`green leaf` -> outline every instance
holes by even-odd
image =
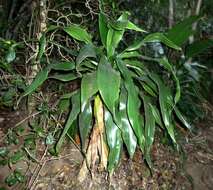
[[[24,183],[25,177],[20,171],[16,169],[14,172],[14,174],[15,178],[19,181],[18,182],[22,183],[23,181]]]
[[[52,76],[49,76],[49,78],[50,78],[62,81],[62,82],[66,82],[74,80],[81,77],[79,74],[75,73],[69,73],[67,74],[56,74]]]
[[[45,143],[46,145],[50,145],[54,144],[55,140],[55,139],[52,133],[48,133],[47,138],[46,136]]]
[[[113,56],[118,45],[122,38],[125,31],[125,29],[128,19],[129,14],[128,12],[124,12],[118,19],[115,23],[111,22],[109,26],[109,30],[107,36],[106,49],[107,47],[107,56],[109,57]]]
[[[5,147],[0,147],[0,157],[2,157],[6,156],[9,152],[9,150]]]
[[[68,99],[60,99],[60,100],[58,104],[58,109],[63,112],[63,111],[67,111],[69,109],[70,105],[70,100]]]
[[[72,109],[69,114],[69,116],[66,122],[65,126],[61,135],[56,145],[56,152],[58,153],[62,145],[66,135],[73,122],[77,117],[80,112],[80,93],[78,90],[72,97],[71,101],[72,103]]]
[[[140,49],[142,45],[144,45],[143,41],[141,40],[139,41],[134,42],[134,43],[124,50],[125,52],[128,51],[134,51]]]
[[[126,89],[122,88],[120,95],[119,104],[118,117],[119,115],[119,128],[121,129],[122,135],[123,140],[127,148],[129,154],[132,159],[134,153],[136,149],[137,143],[137,139],[132,128],[127,115],[127,93]]]
[[[159,63],[162,64],[165,68],[166,69],[171,72],[176,83],[176,87],[175,100],[175,105],[180,99],[181,93],[180,88],[180,84],[179,79],[178,79],[172,66],[169,62],[167,58],[165,57],[161,59],[160,58]]]
[[[77,135],[78,137],[79,133],[78,118],[78,116],[73,122],[68,131],[67,134],[69,138],[68,140],[71,140],[71,143],[76,137]],[[74,139],[70,139],[70,137],[72,138]]]
[[[117,60],[117,64],[120,71],[121,71],[123,78],[124,76],[124,81],[125,87],[128,93],[127,108],[127,112],[130,123],[137,137],[139,145],[142,151],[144,151],[145,140],[143,130],[143,126],[144,122],[141,116],[140,115],[140,107],[141,103],[139,98],[138,95],[138,89],[136,85],[134,84],[133,79],[132,79],[126,66],[121,60]]]
[[[40,38],[39,42],[39,46],[38,59],[40,60],[43,55],[45,51],[46,45],[46,36],[44,35],[46,35],[44,32]]]
[[[153,96],[156,96],[158,89],[157,90],[157,85],[148,77],[147,73],[142,72],[142,73],[139,71],[136,72],[138,73],[139,77],[135,78],[137,79],[141,82],[143,87],[147,93],[148,93]]]
[[[45,132],[43,127],[40,127],[36,125],[36,126],[33,127],[33,129],[37,136],[38,135],[40,137],[45,137]]]
[[[92,109],[90,101],[89,103],[88,101],[84,108],[82,112],[80,113],[79,118],[79,128],[81,140],[82,146],[82,148],[84,148],[86,140],[90,131],[92,127],[92,123],[91,125],[92,119]]]
[[[74,95],[76,94],[78,90],[75,90],[75,91],[68,93],[67,93],[60,97],[60,99],[69,99]]]
[[[30,147],[32,149],[34,149],[36,146],[35,139],[36,139],[35,135],[29,135],[25,137],[24,142],[24,146],[25,148]]]
[[[15,60],[16,56],[16,54],[15,50],[13,46],[11,46],[8,50],[8,51],[5,58],[8,64],[9,63],[10,63]]]
[[[91,35],[87,33],[87,31],[79,26],[75,24],[71,24],[73,25],[69,25],[69,26],[64,28],[64,31],[72,37],[77,40],[82,41],[86,43],[91,43]]]
[[[127,22],[129,21],[125,20],[116,20],[118,21],[113,21],[109,22],[109,26],[115,30],[116,31],[121,31],[125,29],[127,25]]]
[[[145,147],[145,157],[148,164],[151,169],[152,167],[152,165],[150,157],[150,153],[151,147],[154,141],[155,127],[155,118],[153,114],[151,106],[151,102],[148,96],[142,95],[144,105],[145,117],[145,140],[146,138]]]
[[[192,128],[190,124],[189,124],[185,118],[181,113],[177,107],[174,108],[175,113],[178,118],[184,125],[187,129],[191,130]]]
[[[206,39],[204,40],[196,41],[192,44],[189,45],[186,49],[186,56],[189,57],[193,57],[198,55],[209,48],[213,46],[213,40],[211,39]]]
[[[128,21],[128,19],[130,15],[131,14],[127,11],[124,11],[121,15],[117,20],[118,21],[124,21],[122,22]]]
[[[108,31],[107,23],[107,19],[105,15],[101,12],[100,14],[99,12],[99,31],[102,43],[106,48],[107,35]]]
[[[194,33],[193,29],[192,28],[192,24],[197,21],[202,17],[198,16],[190,16],[174,26],[168,31],[166,36],[177,45],[180,46],[188,40],[189,36],[193,35]]]
[[[81,110],[83,111],[87,103],[89,98],[91,98],[94,94],[98,92],[97,75],[97,73],[96,72],[92,72],[94,73],[87,74],[83,76],[81,83]]]
[[[107,36],[107,56],[110,57],[114,55],[115,51],[115,50],[117,47],[123,36],[124,32],[124,30],[114,30],[113,28],[109,28],[109,30]]]
[[[94,61],[90,60],[86,60],[88,61],[84,61],[78,66],[77,71],[80,72],[91,72],[98,69],[97,68],[98,63]]]
[[[43,84],[44,81],[48,78],[48,74],[50,70],[49,68],[45,68],[39,72],[36,76],[32,83],[28,86],[26,88],[25,93],[24,91],[23,96],[26,96],[30,94],[36,90],[39,86]]]
[[[132,68],[139,71],[141,73],[139,75],[147,74],[143,71],[145,71],[145,66],[143,62],[136,60],[130,60],[126,59],[122,61],[124,62],[124,64],[128,67]]]
[[[89,57],[92,58],[90,57],[96,58],[96,50],[94,45],[92,44],[87,44],[82,48],[81,49],[76,59],[76,64],[78,65],[87,58]]]
[[[162,128],[163,128],[163,125],[160,113],[156,106],[150,104],[150,105],[152,112],[152,113],[157,124]]]
[[[22,150],[21,152],[20,150],[16,152],[15,152],[13,156],[11,156],[9,162],[13,164],[14,164],[23,159],[24,158],[24,154]]]
[[[111,113],[106,109],[105,108],[104,119],[105,119],[106,131],[107,143],[109,147],[110,151],[109,149],[108,164],[108,169],[111,174],[114,170],[114,169],[118,164],[121,156],[122,146],[122,142],[121,133],[119,129],[115,123],[114,124],[113,119]]]
[[[115,30],[117,31],[121,31],[125,30],[126,26],[127,28],[128,21],[128,17],[129,15],[124,12],[116,21],[112,20],[109,21],[109,26]]]
[[[172,41],[163,34],[161,33],[154,33],[152,34],[148,34],[150,35],[146,36],[142,42],[144,43],[151,42],[159,42],[163,43],[169,47],[177,50],[181,50],[182,49],[178,46]]]
[[[53,31],[61,27],[54,25],[49,25],[47,29],[47,32]]]
[[[129,52],[123,52],[120,54],[118,56],[123,59],[128,58],[132,58],[136,57],[136,58],[141,56],[141,54],[137,51],[133,51]]]
[[[49,68],[54,70],[61,71],[71,71],[75,69],[75,63],[74,62],[66,61],[65,62],[61,62],[52,64],[49,65]]]
[[[6,178],[5,181],[5,182],[8,186],[12,186],[16,184],[18,181],[18,180],[14,175],[14,173],[9,174]]]
[[[156,94],[155,93],[150,86],[145,83],[142,82],[141,84],[146,92],[152,96],[156,97]]]
[[[139,32],[146,32],[146,31],[140,28],[130,21],[128,21],[126,27],[126,29],[133,30]]]
[[[120,86],[120,82],[121,78],[120,79],[120,74],[112,68],[111,64],[107,61],[106,57],[102,57],[102,58],[98,66],[97,78],[98,88],[102,98],[107,107],[111,112],[113,115],[115,111],[115,104],[119,97]]]
[[[168,87],[165,86],[160,78],[155,74],[153,73],[149,75],[154,81],[157,85],[159,90],[159,100],[161,113],[163,120],[165,126],[167,130],[169,135],[174,143],[176,143],[174,132],[174,126],[172,122],[171,113],[173,108],[172,104],[173,104],[172,96],[168,88]]]

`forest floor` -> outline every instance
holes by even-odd
[[[80,152],[73,144],[69,143],[65,145],[59,157],[54,157],[47,153],[46,145],[37,143],[37,158],[34,162],[24,159],[16,163],[3,166],[0,165],[0,190],[9,189],[20,190],[24,189],[37,190],[103,190],[176,190],[210,190],[213,186],[213,110],[211,110],[204,120],[196,124],[197,131],[196,134],[188,134],[186,131],[187,142],[180,140],[183,150],[181,154],[178,153],[168,145],[160,143],[160,139],[156,140],[152,150],[153,170],[152,175],[143,161],[142,155],[138,149],[132,160],[129,160],[127,155],[123,154],[121,162],[109,182],[107,179],[107,172],[98,172],[98,168],[94,170],[93,179],[89,174],[84,182],[79,183],[77,179],[78,174],[82,161],[82,157]],[[0,147],[4,146],[3,141],[8,130],[14,127],[20,121],[27,116],[24,111],[0,110]],[[19,183],[9,188],[5,183],[5,178],[17,167],[25,173],[26,179],[24,183]],[[16,151],[20,145],[14,145],[10,151]],[[22,143],[21,139],[19,144]]]

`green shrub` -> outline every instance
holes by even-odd
[[[154,138],[156,125],[167,134],[175,145],[176,145],[174,115],[190,130],[190,126],[181,114],[176,105],[180,98],[180,85],[174,67],[165,56],[158,58],[147,57],[141,49],[149,43],[160,42],[169,48],[179,51],[181,51],[180,47],[170,40],[167,36],[162,33],[147,34],[144,38],[133,43],[121,51],[119,45],[123,40],[125,31],[130,30],[141,33],[143,37],[147,32],[137,26],[128,19],[129,13],[125,12],[116,20],[109,19],[102,11],[99,15],[99,25],[100,41],[96,42],[92,42],[92,35],[88,33],[85,29],[75,24],[62,28],[66,34],[75,40],[81,42],[82,46],[74,62],[67,61],[58,63],[53,63],[49,64],[39,72],[33,82],[26,89],[22,97],[32,94],[47,78],[56,79],[65,82],[73,81],[77,79],[81,81],[80,89],[68,94],[64,94],[61,100],[71,100],[71,105],[70,112],[62,133],[56,144],[56,153],[60,150],[61,146],[70,127],[76,126],[72,123],[78,123],[81,140],[82,149],[87,151],[89,166],[93,163],[99,153],[101,157],[101,165],[107,168],[111,174],[119,162],[123,146],[125,146],[131,158],[132,158],[138,145],[144,156],[144,157],[150,168],[152,167],[150,153]],[[163,77],[149,67],[150,64],[157,64],[162,71],[163,69],[166,77],[173,80],[172,84],[175,84],[175,89],[166,82],[163,81]],[[45,33],[41,39],[39,55],[40,59],[45,50],[45,43],[49,43],[45,38]],[[91,146],[96,147],[95,156]],[[91,153],[93,156],[93,160],[89,160]],[[89,144],[85,144],[88,138],[90,139]],[[101,41],[102,45],[98,45]],[[52,29],[47,31],[49,33]]]

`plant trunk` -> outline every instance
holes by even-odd
[[[93,178],[93,171],[92,171],[95,165],[96,161],[99,157],[100,155],[100,165],[99,169],[102,170],[106,169],[107,167],[108,149],[105,141],[104,140],[105,129],[104,120],[104,109],[102,101],[99,95],[98,94],[95,98],[94,106],[95,126],[94,124],[93,129],[90,141],[87,150],[86,157],[84,161],[78,176],[78,179],[81,183],[85,179],[88,172],[89,170]]]

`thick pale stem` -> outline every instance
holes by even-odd
[[[100,140],[101,143],[99,147],[99,151],[101,158],[101,162],[100,164],[101,168],[106,169],[107,167],[107,160],[108,152],[106,147],[107,147],[105,142],[104,141],[104,134],[105,130],[104,119],[104,110],[102,100],[101,100],[99,95],[97,95],[95,99],[95,107],[94,107],[96,122],[97,122],[96,124],[98,128],[99,132],[99,136]]]
[[[90,141],[88,147],[86,155],[86,159],[88,160],[84,160],[82,167],[79,173],[78,179],[81,183],[86,177],[87,172],[88,174],[88,169],[92,169],[94,167],[95,163],[99,156],[100,156],[100,169],[102,170],[107,168],[108,149],[106,144],[104,140],[105,127],[104,122],[104,109],[102,101],[99,95],[98,94],[95,98],[94,104],[94,108],[95,124],[92,132]]]

